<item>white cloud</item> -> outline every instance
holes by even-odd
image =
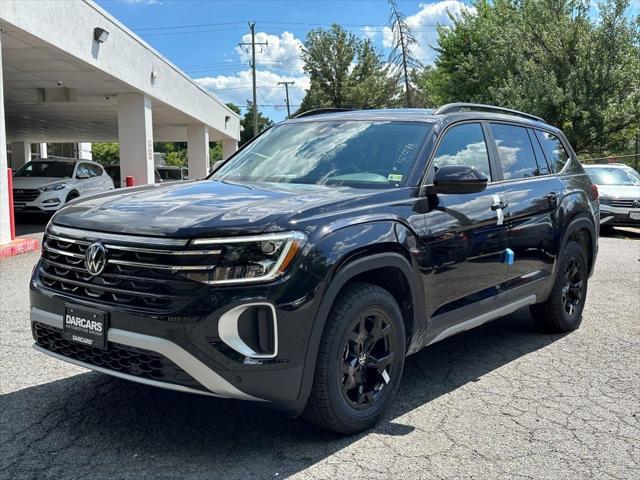
[[[301,57],[302,42],[291,33],[286,31],[279,36],[268,34],[264,32],[260,32],[256,33],[256,42],[269,44],[265,46],[256,47],[256,63],[258,66],[262,65],[268,68],[280,70],[288,72],[297,72],[301,73],[303,70],[303,64]],[[249,62],[251,59],[251,51],[250,46],[246,46],[242,47],[238,46],[236,50],[242,60]],[[247,34],[242,37],[241,42],[246,43],[251,42],[251,35]]]
[[[281,81],[295,81],[294,85],[289,86],[290,101],[292,106],[292,110],[296,110],[309,86],[309,78],[303,75],[282,75],[268,70],[257,70],[256,78],[258,101],[258,105],[280,105],[285,109],[285,88],[277,83]],[[246,106],[247,100],[252,100],[252,83],[251,70],[247,69],[232,75],[220,75],[213,77],[206,77],[195,79],[198,84],[214,93],[226,102],[232,102],[240,106]]]
[[[366,26],[362,28],[362,29],[364,37],[373,41],[377,35],[379,33],[378,32],[374,27]]]
[[[475,8],[464,4],[463,2],[456,0],[444,0],[439,2],[426,4],[424,3],[419,4],[419,10],[416,14],[406,17],[407,24],[413,31],[418,44],[413,47],[413,53],[418,59],[427,64],[434,61],[436,54],[432,47],[437,46],[437,41],[438,37],[436,29],[433,25],[451,25],[452,23],[448,15],[450,13],[455,16],[459,16],[464,11],[475,12]],[[390,27],[384,27],[382,34],[382,43],[385,48],[390,48],[393,44],[393,35]]]

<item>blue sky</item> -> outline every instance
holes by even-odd
[[[327,27],[334,22],[340,24],[360,37],[369,37],[385,56],[388,52],[390,32],[386,26],[389,12],[386,0],[97,0],[99,4],[203,86],[225,101],[231,101],[243,107],[251,97],[251,77],[247,54],[237,43],[250,40],[247,20],[256,21],[257,41],[268,41],[269,45],[257,55],[258,100],[261,110],[277,122],[286,116],[284,87],[277,85],[278,81],[293,80],[295,84],[290,90],[292,110],[296,110],[308,85],[308,78],[303,72],[299,54],[301,43],[312,28]],[[457,0],[428,1],[398,0],[399,7],[407,16],[419,42],[416,53],[425,64],[433,61],[435,51],[429,46],[436,45],[435,24],[449,24],[447,10],[455,14],[468,7],[468,2]],[[634,0],[633,11],[638,12],[640,0]]]

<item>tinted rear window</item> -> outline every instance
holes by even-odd
[[[546,159],[552,171],[556,173],[563,169],[569,157],[567,152],[558,137],[550,133],[539,130],[535,130],[537,136],[539,140],[546,157]]]
[[[498,151],[504,179],[506,180],[537,176],[540,172],[536,160],[533,148],[526,128],[512,125],[500,124],[492,124],[491,128],[494,136]]]

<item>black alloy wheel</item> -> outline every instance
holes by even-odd
[[[356,409],[365,409],[371,407],[381,396],[384,388],[390,381],[393,374],[394,346],[392,339],[395,333],[388,314],[379,308],[373,307],[361,313],[352,324],[351,331],[343,348],[340,372],[340,379],[342,394],[349,405]]]
[[[584,281],[581,272],[581,259],[578,257],[572,257],[569,261],[565,270],[564,277],[564,282],[562,288],[562,300],[565,312],[570,316],[576,312],[583,299],[583,287]]]
[[[338,433],[351,434],[366,430],[378,422],[393,399],[398,389],[404,364],[406,344],[405,326],[402,312],[394,296],[382,287],[366,283],[355,282],[345,286],[334,303],[325,325],[318,352],[312,388],[303,416],[312,423],[322,428]]]

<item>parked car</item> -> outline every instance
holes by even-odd
[[[592,182],[597,185],[600,193],[600,223],[602,227],[626,226],[635,227],[640,227],[640,174],[632,168],[623,164],[604,164],[600,165],[585,165],[584,167]]]
[[[358,432],[375,424],[397,392],[407,354],[527,306],[536,322],[546,331],[569,332],[579,327],[598,247],[598,194],[561,131],[534,116],[497,107],[454,104],[431,110],[318,111],[304,114],[272,127],[244,147],[205,180],[112,192],[72,204],[54,216],[44,236],[42,255],[31,280],[31,318],[37,350],[55,358],[137,382],[186,392],[255,401],[304,417],[323,428],[344,433]]]
[[[158,166],[157,169],[158,172],[163,181],[175,181],[188,180],[188,170],[186,167],[168,166]]]
[[[125,182],[121,177],[121,172],[119,164],[114,164],[103,167],[107,173],[111,178],[114,184],[115,188],[120,188],[126,186]],[[155,183],[162,183],[163,181],[159,174],[157,169],[154,169],[154,177]]]
[[[98,163],[84,160],[58,160],[38,159],[27,163],[13,174],[13,191],[14,207],[16,212],[54,212],[58,210],[68,202],[78,197],[102,193],[114,188],[111,178]]]

